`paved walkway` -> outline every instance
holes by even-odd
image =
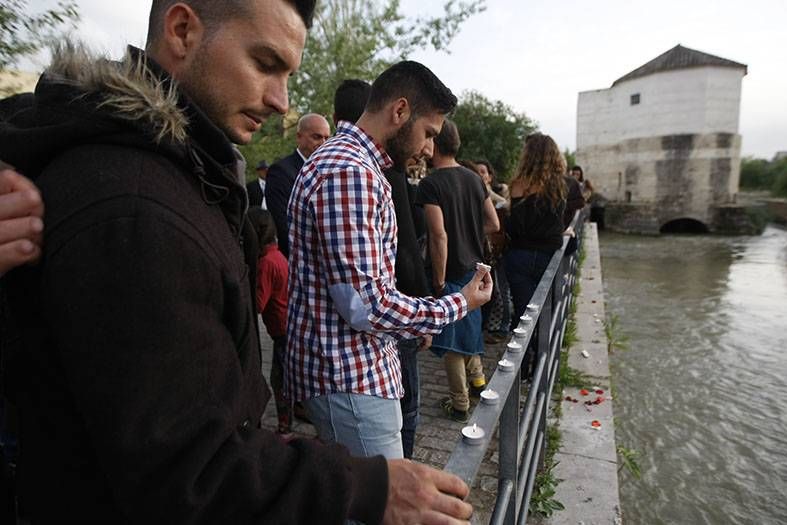
[[[421,419],[417,429],[414,460],[442,469],[447,462],[464,425],[446,418],[440,407],[440,400],[448,395],[446,374],[441,361],[429,351],[420,353],[419,360],[421,379]],[[497,448],[495,440],[491,446],[476,478],[476,482],[471,491],[470,501],[474,506],[475,512],[472,522],[479,525],[488,523],[493,509],[497,488]],[[484,368],[488,376],[504,352],[504,344],[487,346],[484,358]],[[272,341],[264,333],[262,337],[263,355],[263,370],[267,379],[270,370],[272,351]],[[275,405],[271,399],[264,416],[263,423],[269,429],[276,429]],[[316,436],[312,426],[296,420],[293,430],[296,434],[309,437]],[[471,411],[477,402],[472,400]]]
[[[555,514],[551,520],[542,520],[550,525],[619,523],[619,510],[616,457],[611,402],[595,406],[588,412],[584,405],[563,402],[563,418],[560,424],[563,440],[562,449],[556,459],[560,462],[555,475],[565,481],[558,486],[557,499],[565,505],[566,510]],[[609,392],[609,370],[603,326],[604,312],[603,290],[596,224],[587,224],[585,234],[586,263],[582,271],[582,290],[578,299],[577,320],[579,342],[570,354],[569,365],[589,375],[598,386]],[[426,350],[419,355],[421,382],[421,420],[417,429],[414,460],[442,469],[446,464],[464,425],[444,417],[439,402],[449,394],[442,361]],[[496,435],[477,474],[469,500],[475,508],[472,524],[489,524],[496,497],[498,464]],[[488,377],[505,351],[504,343],[487,346],[484,358],[484,369]],[[263,371],[268,378],[272,352],[272,341],[263,333]],[[275,405],[271,400],[262,421],[267,428],[276,429]],[[296,420],[294,427],[295,434],[312,437],[316,434],[311,425]],[[577,388],[565,392],[576,399],[581,397]],[[589,424],[594,418],[602,423],[600,431]],[[583,349],[587,350],[590,359],[580,356]],[[471,411],[477,402],[472,401]]]

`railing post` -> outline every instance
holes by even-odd
[[[499,429],[499,475],[498,494],[503,490],[503,486],[508,480],[512,485],[512,494],[515,496],[511,498],[505,513],[504,524],[509,525],[514,525],[518,514],[517,501],[517,476],[519,468],[520,456],[518,444],[520,381],[516,379],[507,397],[501,415]]]
[[[555,283],[562,277],[558,274],[554,278],[544,303],[542,313],[539,319],[538,334],[538,347],[537,360],[543,354],[549,356],[551,341],[551,328],[553,313],[553,307],[557,302],[555,296]],[[550,379],[549,374],[551,363],[547,362],[541,380],[537,386],[539,394],[543,394],[547,396],[544,412],[538,415],[539,417],[538,425],[533,427],[540,433],[546,433],[546,426],[549,396],[548,387]],[[537,451],[538,457],[538,468],[541,469],[544,463],[544,445],[541,449]]]

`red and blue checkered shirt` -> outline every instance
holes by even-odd
[[[391,166],[391,159],[363,130],[347,122],[341,122],[334,137],[317,150],[302,168],[296,180],[288,206],[290,256],[289,263],[289,300],[287,329],[286,388],[291,398],[298,401],[336,392],[349,392],[393,399],[402,398],[401,370],[395,338],[439,333],[445,325],[460,319],[467,314],[467,300],[459,293],[439,298],[413,298],[396,291],[394,278],[397,228],[390,187],[381,170]]]

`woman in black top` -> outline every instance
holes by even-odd
[[[553,138],[536,132],[526,138],[517,170],[510,184],[511,207],[507,230],[510,239],[509,250],[505,256],[505,266],[514,305],[513,328],[517,325],[555,251],[562,246],[564,230],[567,226],[563,218],[566,202],[567,190],[563,176],[566,170],[565,161]]]

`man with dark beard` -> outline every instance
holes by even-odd
[[[461,291],[437,299],[408,297],[397,290],[394,281],[397,229],[391,189],[382,171],[394,164],[404,166],[411,157],[429,154],[447,114],[455,108],[457,99],[428,68],[416,62],[402,61],[385,71],[374,81],[366,108],[356,125],[341,121],[335,136],[324,144],[303,167],[297,179],[290,202],[290,265],[287,367],[288,390],[294,401],[303,401],[322,440],[339,442],[361,457],[381,454],[390,459],[403,456],[401,435],[402,417],[399,400],[404,395],[395,338],[434,334],[489,300],[493,284],[487,272],[479,271]]]

